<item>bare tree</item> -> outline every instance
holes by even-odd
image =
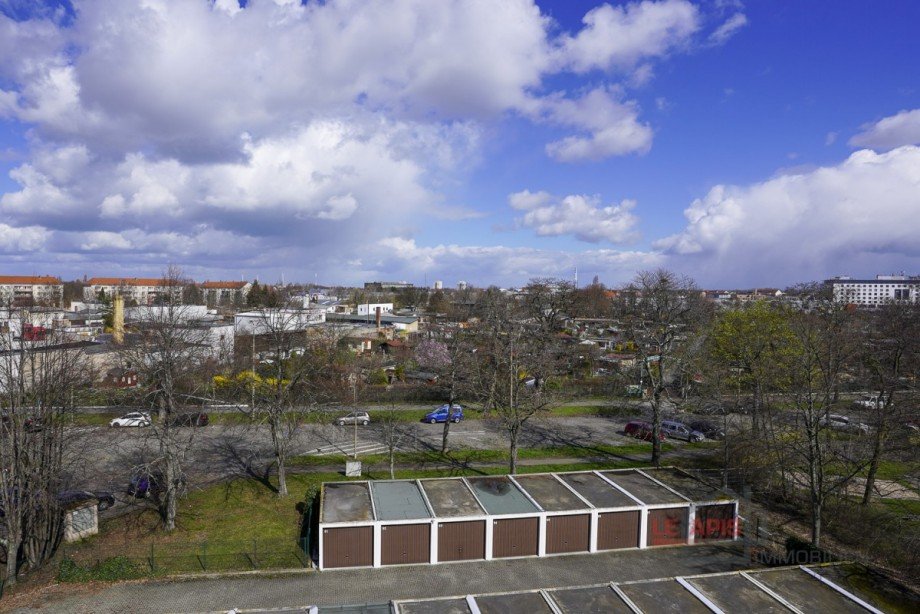
[[[920,305],[914,304],[891,303],[873,316],[869,323],[866,341],[863,347],[863,362],[868,372],[870,389],[874,392],[874,403],[870,410],[872,431],[872,447],[862,504],[867,505],[871,502],[881,458],[887,447],[893,431],[912,413],[917,413],[916,391],[904,383],[914,381],[919,367],[920,351],[917,346],[920,341]]]
[[[288,460],[293,453],[298,433],[307,415],[323,398],[323,391],[327,389],[323,374],[330,373],[331,362],[335,357],[336,338],[311,332],[313,313],[289,302],[286,308],[263,308],[250,333],[254,348],[257,338],[266,357],[257,364],[253,355],[249,371],[242,372],[235,378],[231,393],[248,405],[241,405],[255,424],[264,425],[269,431],[272,453],[278,477],[278,496],[288,496],[287,473]]]
[[[411,434],[409,430],[401,420],[395,409],[391,407],[388,411],[382,412],[379,422],[379,426],[384,445],[385,445],[388,453],[390,478],[395,480],[395,456],[396,452],[403,443],[409,439]]]
[[[482,320],[475,333],[475,359],[471,361],[468,378],[472,394],[502,425],[508,436],[510,473],[516,473],[520,435],[527,421],[534,416],[549,409],[557,401],[546,380],[556,372],[556,353],[541,339],[535,339],[536,330],[526,326],[516,311],[516,305],[509,299],[494,292],[487,292],[481,307]]]
[[[0,334],[0,461],[0,558],[5,558],[6,583],[15,583],[21,570],[38,568],[52,556],[62,536],[63,514],[57,495],[65,485],[65,459],[64,415],[72,409],[72,392],[85,375],[83,354],[79,348],[65,343],[51,331],[29,336],[21,335],[26,316],[8,321]]]
[[[855,357],[857,348],[856,321],[852,314],[836,305],[825,304],[812,313],[796,313],[791,320],[791,328],[796,344],[785,361],[786,398],[791,401],[796,417],[796,430],[785,437],[784,442],[789,453],[784,461],[792,464],[794,472],[804,474],[792,478],[807,491],[813,545],[820,546],[822,526],[828,498],[837,493],[858,473],[866,467],[864,451],[852,437],[835,437],[830,427],[829,413],[834,403],[834,393],[843,370]]]
[[[618,306],[625,329],[635,343],[638,363],[644,380],[651,392],[649,399],[652,411],[652,463],[659,465],[661,458],[661,443],[659,439],[663,404],[668,396],[667,392],[671,381],[679,371],[680,346],[687,343],[707,314],[693,280],[663,269],[639,273],[630,285],[625,288]]]
[[[128,366],[136,370],[142,385],[147,388],[146,402],[159,418],[151,424],[150,432],[155,441],[157,450],[155,456],[140,469],[149,477],[164,528],[168,531],[175,529],[178,500],[184,494],[186,485],[185,461],[194,436],[192,429],[183,429],[176,424],[176,416],[186,408],[192,398],[203,396],[208,384],[203,372],[211,352],[207,330],[191,323],[191,311],[182,302],[182,289],[187,283],[178,267],[170,266],[163,276],[159,304],[137,308],[137,321],[132,328],[132,333],[120,351],[120,359]]]

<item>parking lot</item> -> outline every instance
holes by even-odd
[[[155,456],[157,444],[147,428],[127,428],[115,429],[103,426],[79,426],[68,429],[68,446],[74,483],[81,488],[122,492],[137,467]],[[214,423],[206,427],[180,429],[190,451],[185,467],[190,485],[202,485],[246,475],[248,471],[266,466],[273,460],[268,426]],[[573,446],[589,450],[600,443],[606,446],[636,444],[636,439],[622,435],[627,419],[589,416],[536,418],[527,423],[519,441],[522,448]],[[321,456],[352,454],[355,448],[354,426],[335,426],[331,418],[328,424],[303,424],[297,432],[292,450],[297,454]],[[450,427],[450,441],[453,448],[507,449],[507,435],[497,420],[476,419],[463,421]],[[404,423],[407,435],[398,445],[404,451],[440,450],[443,424]],[[357,426],[357,457],[385,453],[387,449],[380,425]],[[670,440],[671,445],[682,446],[685,442]]]

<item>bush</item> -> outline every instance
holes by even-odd
[[[105,559],[93,566],[82,566],[70,557],[64,558],[59,565],[58,580],[64,582],[110,581],[134,579],[148,575],[137,564],[127,557],[118,556]]]

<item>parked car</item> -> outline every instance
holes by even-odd
[[[706,438],[711,439],[721,440],[725,438],[725,432],[723,427],[711,422],[704,420],[696,420],[687,424],[691,430],[699,431],[704,434]]]
[[[63,505],[68,505],[93,500],[97,501],[98,510],[103,510],[108,509],[115,504],[115,498],[111,492],[103,491],[67,490],[69,491],[63,491],[58,494],[58,501]]]
[[[667,437],[684,440],[690,442],[698,442],[704,440],[705,436],[702,432],[695,430],[680,422],[671,420],[664,420],[661,425],[661,429]]]
[[[870,430],[869,426],[863,423],[857,422],[852,420],[847,416],[835,414],[829,414],[826,416],[822,416],[819,420],[819,425],[825,427],[845,432],[860,434],[868,434]]]
[[[144,498],[152,495],[156,488],[156,476],[150,474],[146,472],[141,472],[133,476],[130,481],[128,486],[127,493],[132,496],[138,498]]]
[[[31,417],[27,417],[23,423],[23,426],[26,433],[33,433],[42,432],[44,425],[42,419]],[[0,420],[4,424],[10,424],[12,421],[12,416],[5,412],[0,416]]]
[[[626,435],[647,441],[653,441],[653,428],[651,424],[643,421],[636,420],[626,424],[624,431]],[[662,441],[666,439],[663,431],[659,431],[659,439]]]
[[[352,412],[335,420],[338,426],[343,426],[347,424],[359,424],[366,427],[370,422],[370,418],[368,412]]]
[[[209,417],[207,413],[201,412],[193,412],[175,415],[171,421],[171,426],[184,427],[182,426],[203,427],[209,425]]]
[[[854,406],[864,409],[877,409],[880,402],[879,396],[875,395],[866,395],[859,399],[854,401]]]
[[[147,427],[151,425],[151,421],[150,414],[146,412],[131,412],[110,421],[110,427]]]
[[[426,414],[422,421],[431,424],[448,422],[448,404],[445,404]],[[460,405],[454,404],[451,409],[450,414],[450,420],[455,423],[460,422],[463,418],[463,409]]]

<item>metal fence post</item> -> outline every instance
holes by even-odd
[[[201,547],[201,555],[199,558],[199,560],[203,570],[207,570],[207,542],[202,542]]]

